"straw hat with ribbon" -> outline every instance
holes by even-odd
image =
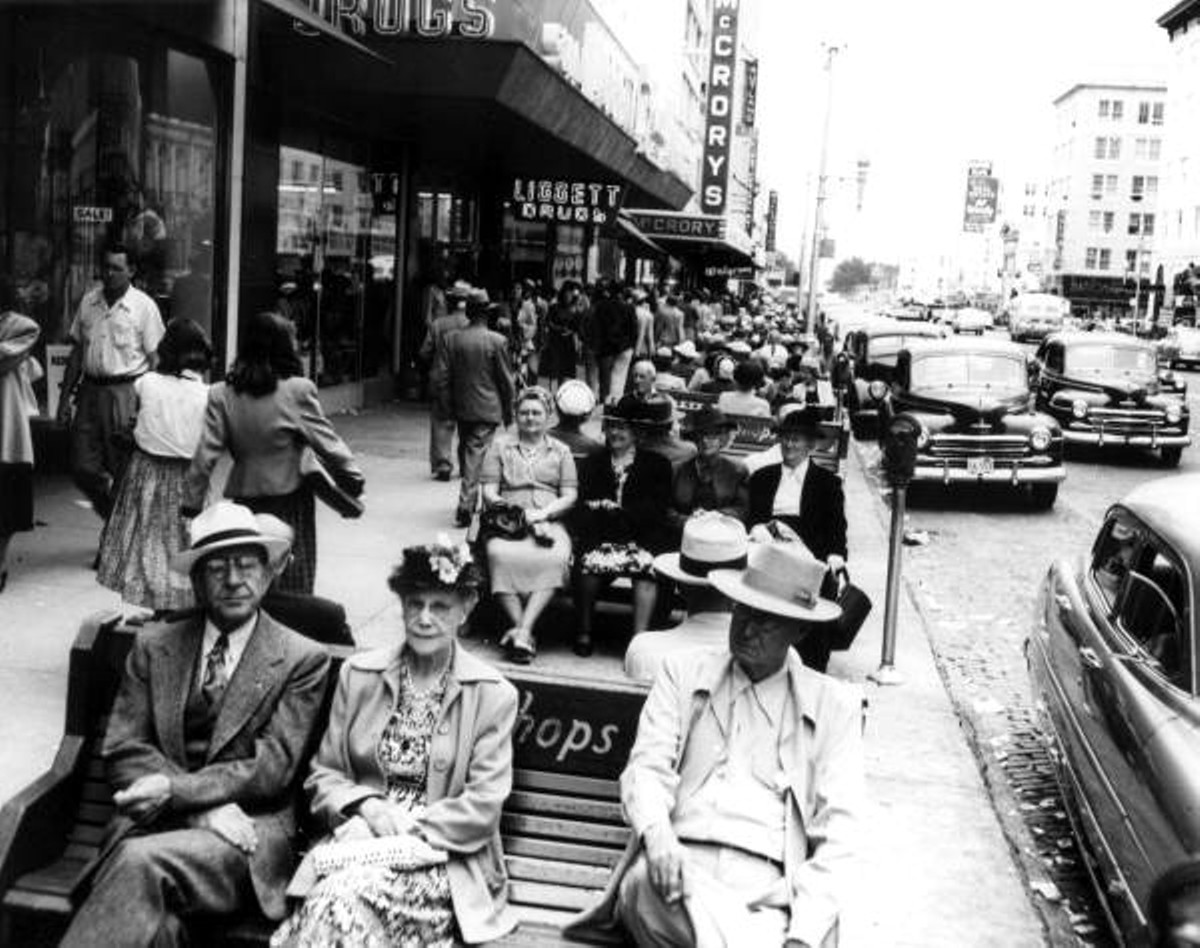
[[[833,621],[841,614],[837,603],[820,597],[819,592],[827,570],[826,564],[815,558],[802,542],[771,542],[751,545],[746,569],[715,569],[707,575],[712,586],[732,600],[757,610],[788,618],[817,622]]]

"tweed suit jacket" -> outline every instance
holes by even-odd
[[[285,915],[284,892],[294,861],[295,805],[298,774],[312,740],[330,666],[326,651],[261,613],[224,694],[203,766],[189,773],[185,748],[184,711],[197,669],[205,624],[202,615],[144,629],[131,649],[102,748],[110,785],[121,790],[143,776],[160,772],[171,780],[171,796],[167,809],[142,831],[178,828],[188,816],[229,803],[237,804],[254,820],[258,844],[248,861],[252,883],[264,915],[277,920]],[[128,817],[117,817],[98,861],[136,827]],[[193,883],[203,885],[202,874]]]
[[[782,516],[778,518],[792,526],[813,555],[820,560],[826,560],[832,553],[847,558],[847,530],[844,495],[841,479],[838,475],[810,461],[802,488],[799,508],[794,515]],[[773,512],[774,498],[782,477],[782,464],[770,464],[752,473],[749,482],[749,505],[747,521],[748,526],[765,523],[777,517]]]
[[[508,342],[503,335],[490,330],[483,324],[473,324],[449,334],[435,356],[435,368],[431,376],[436,404],[447,407],[455,421],[508,425],[512,422],[515,385],[508,355]]]

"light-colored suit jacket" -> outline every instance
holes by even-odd
[[[791,713],[785,717],[780,742],[781,767],[788,801],[784,866],[790,909],[788,936],[814,946],[823,944],[838,922],[839,891],[853,870],[858,822],[865,804],[861,698],[845,685],[805,667],[795,652],[789,649],[787,666]],[[571,928],[610,927],[621,878],[639,852],[642,835],[652,825],[670,822],[678,806],[701,788],[718,762],[730,713],[733,661],[727,649],[706,649],[673,656],[666,660],[643,707],[635,743],[621,780],[622,802],[635,835],[599,904],[576,919]]]
[[[228,498],[278,496],[293,492],[301,486],[300,456],[304,447],[310,445],[336,479],[362,480],[362,474],[348,446],[334,429],[321,407],[314,382],[298,376],[280,380],[274,393],[259,397],[236,393],[227,383],[216,383],[210,388],[202,436],[187,474],[183,506],[197,509],[202,508],[212,471],[222,454],[228,450],[234,462],[224,491]]]
[[[258,844],[249,861],[250,874],[261,908],[268,917],[278,919],[285,915],[284,892],[294,861],[293,842],[298,771],[308,749],[324,693],[330,660],[323,649],[261,613],[226,690],[203,767],[189,773],[185,749],[184,712],[201,648],[204,626],[203,616],[191,616],[179,622],[146,628],[138,637],[128,657],[125,674],[114,704],[102,750],[111,786],[122,790],[141,776],[161,772],[171,780],[171,798],[167,810],[158,817],[164,828],[173,828],[187,815],[235,802],[255,820]],[[117,817],[99,859],[135,827],[127,817]]]
[[[499,831],[501,810],[512,786],[512,734],[518,705],[517,692],[496,670],[461,647],[457,647],[432,738],[427,783],[427,808],[417,822],[422,834],[433,846],[451,854],[447,869],[455,915],[464,940],[474,944],[498,938],[515,927],[516,920],[507,902],[507,880]],[[305,786],[313,813],[322,826],[334,830],[348,819],[346,810],[363,799],[385,794],[387,784],[375,751],[400,694],[400,648],[359,653],[343,663],[326,731]]]

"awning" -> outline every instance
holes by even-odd
[[[725,217],[638,208],[625,208],[620,215],[649,238],[660,244],[672,254],[703,266],[723,266],[752,267],[756,265],[752,240],[739,228],[731,225]]]
[[[625,242],[630,242],[658,256],[669,256],[668,252],[661,246],[647,236],[635,225],[623,215],[619,214],[616,218],[616,223]]]
[[[295,21],[294,27],[304,27],[299,31],[311,35],[322,35],[328,37],[376,60],[387,65],[392,65],[392,61],[349,36],[329,23],[296,0],[260,0],[266,5],[290,17]]]

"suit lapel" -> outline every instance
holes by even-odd
[[[163,686],[153,691],[153,715],[165,756],[181,765],[186,763],[184,728],[184,710],[191,688],[203,637],[204,620],[201,615],[182,623],[174,634],[165,638],[157,657],[157,670],[151,674],[151,680],[161,682]]]
[[[217,755],[237,734],[251,717],[266,696],[273,680],[275,667],[283,662],[284,647],[278,628],[265,612],[260,611],[258,620],[226,689],[214,728],[206,759],[211,762]]]

